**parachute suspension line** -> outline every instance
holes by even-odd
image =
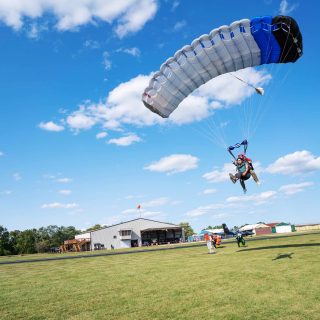
[[[219,145],[223,147],[224,148],[227,146],[226,141],[225,133],[224,132],[221,122],[221,120],[219,119],[218,120],[220,123],[221,124],[217,124],[213,117],[215,116],[219,118],[219,117],[217,113],[216,113],[210,117],[206,123],[206,125],[208,129],[219,143]]]

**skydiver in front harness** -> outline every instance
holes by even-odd
[[[232,182],[235,183],[239,180],[241,185],[243,189],[243,191],[245,194],[247,190],[244,181],[249,179],[251,176],[250,172],[249,171],[249,164],[245,161],[240,158],[237,158],[237,160],[233,162],[237,169],[237,172],[234,176],[231,172],[229,175]]]
[[[234,176],[231,172],[229,175],[232,182],[235,183],[239,180],[241,185],[243,189],[244,194],[247,191],[244,180],[245,181],[247,180],[252,176],[254,180],[257,184],[260,184],[259,180],[255,172],[252,164],[252,160],[246,157],[245,155],[247,148],[248,144],[247,140],[245,140],[240,143],[238,143],[234,146],[230,146],[228,149],[229,154],[236,160],[232,162],[236,167],[237,168],[237,172]],[[244,146],[244,154],[239,154],[238,158],[235,158],[235,157],[232,152],[235,148],[239,148],[240,146]]]

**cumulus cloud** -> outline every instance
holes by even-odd
[[[317,157],[310,152],[305,150],[301,151],[297,151],[279,158],[273,163],[266,168],[266,171],[273,174],[294,175],[299,175],[308,173],[313,172],[320,169],[320,157]]]
[[[266,191],[259,194],[247,195],[240,196],[236,196],[230,197],[226,199],[226,202],[231,203],[235,203],[250,202],[254,204],[254,205],[258,205],[263,204],[274,198],[278,192],[270,190],[272,191]]]
[[[302,192],[308,187],[315,185],[314,184],[314,183],[309,181],[307,182],[303,182],[301,183],[284,185],[279,188],[279,191],[282,192],[287,195],[292,195],[297,193]]]
[[[96,135],[96,139],[101,139],[105,138],[108,134],[107,132],[101,132],[97,134]]]
[[[75,203],[63,203],[56,202],[52,203],[47,203],[42,205],[41,208],[44,209],[73,209],[79,207],[79,205]]]
[[[118,138],[110,139],[108,142],[108,144],[114,144],[120,146],[128,146],[136,142],[140,142],[141,140],[142,139],[138,136],[134,134],[132,134]]]
[[[73,113],[67,117],[66,122],[72,130],[78,131],[81,130],[87,130],[91,128],[96,124],[96,120],[90,115],[86,115],[85,109],[86,108],[82,106],[79,110]]]
[[[105,99],[97,103],[88,101],[80,105],[78,110],[73,112],[64,120],[71,130],[75,131],[86,130],[91,128],[96,125],[100,125],[103,129],[116,130],[121,129],[127,125],[131,125],[139,127],[160,124],[176,124],[181,125],[203,120],[213,115],[215,110],[228,107],[232,105],[239,104],[245,99],[254,94],[254,90],[228,74],[220,76],[204,85],[186,98],[172,114],[169,119],[164,119],[147,109],[141,101],[141,94],[148,85],[151,75],[139,75],[126,82],[121,83],[117,87],[110,91]],[[266,72],[248,68],[237,72],[237,75],[247,80],[254,85],[261,85],[269,81],[270,77]]]
[[[198,158],[191,155],[185,154],[174,154],[169,156],[161,158],[161,159],[143,168],[146,170],[157,172],[164,172],[168,174],[173,174],[183,172],[197,168],[198,166],[199,159]]]
[[[141,54],[141,53],[140,49],[136,47],[131,47],[133,48],[121,48],[115,51],[117,52],[121,52],[131,55],[135,57],[139,57]]]
[[[153,18],[157,10],[157,0],[110,0],[106,1],[94,0],[36,0],[29,1],[21,0],[2,0],[0,3],[0,21],[18,31],[28,21],[34,23],[41,19],[50,21],[49,18],[54,17],[56,23],[55,27],[61,31],[74,30],[87,24],[96,24],[101,21],[113,25],[115,32],[119,38],[122,38],[130,33],[136,32],[142,29],[146,22]]]
[[[294,11],[298,6],[297,2],[291,5],[289,3],[287,0],[281,0],[280,4],[279,13],[282,15],[288,15]]]
[[[42,122],[39,124],[39,128],[40,128],[47,131],[59,132],[64,130],[64,127],[61,125],[57,124],[52,121],[48,121],[50,122]]]
[[[217,190],[215,189],[207,189],[203,190],[203,192],[204,195],[213,194],[217,192]]]
[[[61,189],[63,190],[59,190],[59,194],[64,195],[69,195],[73,192],[71,190],[67,189]]]
[[[209,182],[215,183],[224,182],[228,180],[229,180],[229,173],[231,173],[235,171],[235,166],[231,163],[225,163],[221,169],[214,169],[213,171],[203,174],[205,175],[201,176]]]

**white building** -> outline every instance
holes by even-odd
[[[184,239],[184,229],[178,225],[151,220],[149,219],[139,218],[133,220],[101,228],[90,232],[91,244],[91,250],[102,249],[102,248],[109,249],[114,249],[135,247],[145,245],[158,244],[177,243]]]

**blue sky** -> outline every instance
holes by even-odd
[[[0,4],[0,71],[0,224],[11,230],[44,226],[49,224],[70,225],[83,229],[98,223],[111,224],[140,216],[176,223],[188,220],[195,230],[225,222],[231,226],[260,221],[289,221],[293,223],[319,222],[319,186],[318,177],[320,168],[318,91],[320,68],[317,62],[320,43],[313,38],[317,25],[312,13],[320,9],[317,1],[286,1],[264,0],[245,3],[237,1],[181,1],[175,0],[87,1],[19,0],[15,1],[3,0]],[[140,97],[151,76],[168,57],[200,35],[209,32],[214,28],[243,18],[280,13],[293,16],[299,24],[304,39],[304,56],[294,64],[266,66],[242,71],[238,74],[249,82],[265,87],[266,95],[260,98],[240,82],[228,75],[212,80],[183,102],[166,122],[144,107]],[[262,182],[260,186],[248,181],[248,194],[244,196],[239,185],[232,185],[228,178],[231,160],[223,146],[241,141],[250,128],[248,155],[254,160]],[[141,203],[141,213],[135,208]]]

